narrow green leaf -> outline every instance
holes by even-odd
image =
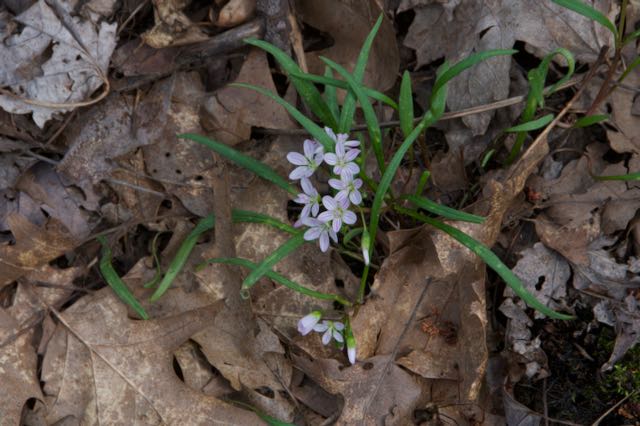
[[[304,230],[296,234],[264,259],[244,280],[242,284],[242,290],[246,290],[251,287],[263,276],[270,271],[273,266],[289,254],[297,249],[306,242],[304,239]]]
[[[413,195],[410,195],[405,198],[407,199],[417,206],[432,213],[452,220],[463,221],[480,224],[484,222],[486,218],[465,212],[442,205],[424,197],[417,197]]]
[[[312,84],[296,77],[296,74],[302,74],[303,72],[299,67],[295,61],[284,52],[275,46],[265,41],[252,38],[243,40],[247,43],[269,52],[289,75],[293,84],[303,101],[308,105],[311,110],[323,123],[332,128],[336,128],[338,124],[336,118],[316,87]]]
[[[623,82],[630,73],[639,65],[640,65],[640,56],[638,56],[630,63],[619,78],[618,81],[619,83]]]
[[[353,78],[356,83],[361,84],[363,80],[366,66],[373,41],[382,23],[383,18],[383,14],[381,14],[365,40],[357,59],[355,67],[353,71]],[[343,103],[342,113],[340,117],[339,128],[339,132],[344,133],[348,133],[352,127],[356,106],[356,100],[353,94],[348,92]]]
[[[353,228],[343,236],[343,246],[345,246],[355,237],[363,233],[363,228],[361,227],[356,227],[358,228]]]
[[[158,232],[154,237],[151,244],[151,252],[152,256],[156,269],[156,271],[153,278],[147,282],[142,286],[145,288],[149,288],[153,287],[160,282],[162,276],[162,272],[160,263],[157,251],[158,247],[157,246],[157,241],[159,237],[163,232]]]
[[[247,88],[258,92],[274,100],[286,109],[292,117],[294,117],[317,141],[321,143],[326,150],[332,152],[334,147],[335,142],[332,138],[328,136],[324,130],[286,101],[280,97],[261,87],[243,83],[233,83],[231,86]]]
[[[554,118],[554,114],[548,114],[535,120],[529,121],[525,123],[505,129],[505,132],[527,132],[540,129],[544,127],[551,122]]]
[[[432,218],[411,211],[407,209],[402,209],[402,212],[426,223],[446,233],[475,253],[509,285],[513,290],[526,304],[551,318],[567,320],[575,318],[572,316],[559,313],[551,309],[536,299],[524,286],[520,279],[486,246],[458,229]]]
[[[553,58],[557,55],[563,56],[567,63],[567,71],[563,77],[547,89],[546,94],[551,94],[558,90],[558,88],[572,77],[575,71],[575,59],[572,53],[568,50],[564,48],[558,48],[553,51],[544,57],[542,62],[538,68],[543,72],[543,77],[542,86],[544,86],[549,67]],[[545,90],[541,87],[540,92],[541,93]]]
[[[437,80],[431,92],[435,93],[453,78],[457,76],[464,71],[481,62],[492,57],[506,55],[511,55],[518,52],[517,50],[509,49],[496,49],[476,53],[471,55],[465,59],[448,68]]]
[[[640,37],[640,29],[638,29],[636,30],[625,37],[622,43],[622,46],[624,46],[629,43],[632,42],[639,37]]]
[[[295,74],[298,78],[329,86],[346,90],[349,90],[349,84],[345,81],[325,76],[321,76],[307,73],[308,74]],[[391,107],[395,110],[398,110],[398,104],[392,99],[383,93],[380,92],[366,86],[360,85],[365,94],[372,99],[379,101]]]
[[[292,290],[308,296],[323,300],[332,300],[340,303],[346,306],[352,306],[350,302],[338,295],[319,292],[303,286],[289,279],[274,271],[270,270],[263,275],[270,279]],[[257,270],[258,265],[246,259],[238,258],[213,258],[198,266],[197,269],[199,269],[207,263],[222,263],[242,266],[252,271]]]
[[[336,86],[332,85],[325,84],[324,94],[325,100],[334,117],[336,118],[336,124],[340,113],[340,109],[338,104],[337,95],[337,90]],[[325,71],[324,77],[328,79],[333,79],[333,74],[330,68],[326,66]]]
[[[573,128],[581,128],[590,126],[610,119],[609,115],[605,114],[597,114],[595,115],[585,116],[580,118],[574,123]]]
[[[348,83],[350,88],[356,96],[362,109],[374,152],[377,160],[380,171],[384,172],[385,168],[381,132],[375,112],[368,98],[362,90],[360,85],[342,66],[327,58],[321,57],[320,59],[344,78]]]
[[[636,173],[627,174],[623,175],[613,175],[597,176],[593,176],[594,180],[605,181],[623,181],[640,180],[640,172],[636,172]]]
[[[614,24],[604,15],[593,7],[578,0],[552,0],[554,3],[571,10],[579,14],[597,22],[601,25],[610,30],[616,39],[618,38],[618,31]]]
[[[181,134],[177,137],[192,140],[209,148],[227,159],[265,179],[284,189],[292,195],[296,195],[299,191],[294,188],[287,180],[283,178],[269,166],[232,148],[227,145],[210,139],[204,136],[196,134]]]
[[[175,256],[170,263],[164,276],[156,290],[149,300],[153,302],[159,299],[168,289],[175,278],[184,266],[191,252],[195,246],[200,235],[212,229],[215,223],[215,216],[212,214],[201,219],[196,226],[185,239],[180,246]]]
[[[399,113],[400,127],[406,139],[413,129],[414,113],[411,80],[410,73],[406,70],[403,74],[400,88],[399,103]]]
[[[144,321],[150,318],[144,309],[119,276],[112,266],[112,253],[104,236],[98,236],[97,239],[100,243],[102,247],[101,254],[101,258],[99,264],[99,268],[102,275],[114,292],[122,301],[133,309]]]
[[[415,193],[416,196],[422,196],[422,192],[423,193],[427,183],[430,176],[430,171],[428,170],[424,170],[421,175],[418,182]]]

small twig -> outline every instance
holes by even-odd
[[[543,411],[545,423],[546,426],[549,426],[548,408],[547,391],[547,379],[546,376],[543,380]]]
[[[636,390],[634,391],[623,398],[611,407],[597,419],[596,420],[592,425],[593,426],[599,426],[600,422],[610,414],[614,410],[628,399],[633,396],[637,394],[640,390]]]

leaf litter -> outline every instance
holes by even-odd
[[[111,1],[83,3],[39,0],[16,16],[0,12],[1,108],[13,114],[25,114],[37,127],[60,126],[50,142],[15,140],[16,131],[0,134],[2,206],[0,210],[0,389],[12,389],[0,404],[0,417],[14,424],[51,424],[68,421],[86,424],[262,424],[246,405],[293,424],[413,424],[447,418],[460,424],[537,422],[546,417],[518,401],[518,382],[554,377],[553,351],[540,327],[553,328],[556,323],[530,311],[508,288],[491,301],[486,292],[496,292],[495,279],[476,255],[442,232],[410,222],[382,229],[380,241],[385,253],[364,304],[352,312],[352,327],[358,343],[358,362],[352,367],[340,349],[322,345],[317,335],[298,336],[296,322],[317,308],[339,318],[343,308],[296,293],[263,277],[252,290],[249,301],[239,297],[240,282],[249,273],[237,266],[203,263],[212,258],[237,256],[258,263],[289,239],[285,232],[257,223],[232,224],[230,207],[261,212],[288,224],[295,213],[285,193],[192,141],[174,138],[177,133],[203,133],[266,163],[284,177],[290,172],[283,153],[299,149],[303,137],[290,135],[295,123],[275,101],[227,83],[232,81],[260,85],[297,103],[289,82],[262,51],[249,47],[202,62],[196,69],[147,80],[136,89],[110,93],[106,83],[120,67],[111,58],[116,47],[142,39],[153,54],[203,43],[252,19],[255,6],[289,30],[298,62],[323,75],[322,54],[352,70],[361,44],[381,11],[381,2],[295,2],[292,16],[278,15],[276,1],[232,1],[204,7],[196,2],[153,2],[129,10]],[[636,138],[638,126],[635,94],[622,86],[609,97],[610,121],[580,142],[559,130],[534,145],[511,168],[493,168],[478,180],[479,160],[502,129],[515,124],[519,109],[468,115],[442,126],[449,151],[440,142],[416,153],[434,170],[427,192],[451,203],[470,196],[470,212],[488,217],[484,224],[451,223],[487,246],[498,248],[532,294],[549,307],[582,315],[588,310],[591,330],[613,326],[616,337],[598,367],[606,375],[637,342],[640,331],[638,300],[638,183],[596,180],[595,176],[637,173],[640,160]],[[402,1],[384,19],[364,77],[365,84],[393,95],[399,69],[411,69],[416,92],[428,93],[431,84],[420,75],[442,57],[453,62],[481,49],[511,48],[517,40],[536,58],[562,45],[582,63],[593,64],[601,47],[613,43],[606,30],[550,2],[473,1]],[[313,290],[355,298],[360,272],[348,257],[320,252],[316,245],[306,245],[276,265],[273,270]],[[494,102],[523,92],[521,63],[502,55],[471,69],[451,83],[447,106],[453,111]],[[217,226],[202,235],[168,292],[156,304],[147,301],[153,290],[144,286],[156,273],[156,260],[164,272],[193,226],[193,215],[203,217],[214,212]],[[153,319],[141,322],[91,270],[99,255],[93,238],[99,232],[109,234],[117,271]],[[508,239],[513,224],[530,223],[533,230],[511,254]],[[620,9],[614,1],[598,0],[592,4],[613,20]],[[392,187],[415,186],[409,163]],[[491,360],[501,354],[506,362],[494,373]],[[489,375],[494,386],[502,396],[485,392]],[[625,82],[635,87],[637,71]]]

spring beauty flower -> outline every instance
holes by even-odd
[[[348,209],[349,205],[349,200],[345,197],[339,197],[323,196],[322,201],[323,205],[327,210],[318,215],[319,220],[327,223],[331,222],[333,231],[338,233],[344,221],[345,224],[351,225],[355,223],[357,219],[356,214]]]
[[[344,133],[340,133],[336,135],[332,129],[328,127],[323,128],[329,137],[330,137],[337,143],[339,142],[344,144],[345,147],[354,148],[358,147],[361,143],[357,140],[348,140],[348,134]]]
[[[330,223],[322,221],[316,218],[306,217],[301,220],[303,224],[309,227],[303,236],[306,241],[312,241],[318,239],[321,251],[325,252],[328,250],[330,242],[329,237],[336,243],[338,242],[336,231],[333,230]]]
[[[300,181],[303,192],[299,194],[294,200],[294,202],[304,205],[298,222],[295,222],[298,226],[302,224],[301,220],[306,217],[312,216],[313,217],[317,217],[320,207],[320,196],[317,190],[313,186],[311,182],[308,178],[302,178]]]
[[[287,160],[291,163],[297,166],[290,174],[289,177],[292,180],[296,180],[311,177],[320,164],[323,162],[323,151],[321,145],[312,140],[305,140],[303,144],[303,149],[304,155],[297,152],[289,152],[287,155]]]
[[[298,330],[300,334],[304,336],[311,332],[320,320],[322,316],[322,311],[313,311],[299,320],[298,323]]]
[[[340,179],[331,178],[328,183],[331,187],[339,191],[335,198],[348,198],[352,204],[359,205],[362,201],[362,196],[359,190],[363,186],[363,182],[360,178],[355,179],[350,173],[345,173],[340,176]]]
[[[314,331],[320,332],[324,332],[322,337],[322,341],[323,345],[327,345],[331,340],[333,338],[336,342],[340,343],[344,343],[344,338],[342,332],[345,327],[343,323],[336,321],[325,320],[321,323],[314,326]]]
[[[358,174],[360,170],[359,166],[354,161],[360,153],[360,149],[346,149],[348,148],[342,140],[338,140],[335,146],[335,153],[328,153],[324,154],[324,161],[328,164],[333,166],[333,172],[338,175],[342,175],[344,173],[349,173],[354,176]]]
[[[356,360],[356,343],[355,339],[353,335],[349,330],[347,333],[346,337],[346,341],[347,353],[349,361],[352,365],[355,364]]]

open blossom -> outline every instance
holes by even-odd
[[[362,196],[359,190],[363,186],[363,182],[360,178],[356,179],[349,173],[345,173],[340,176],[340,179],[330,179],[328,183],[332,188],[339,190],[339,191],[335,198],[347,198],[355,205],[359,205],[362,201]]]
[[[355,223],[357,219],[356,214],[348,209],[349,203],[348,198],[342,197],[338,197],[324,196],[322,199],[322,203],[327,210],[319,214],[318,219],[323,222],[327,223],[331,222],[333,232],[339,232],[343,222],[346,224],[351,225]]]
[[[297,152],[289,152],[287,155],[287,160],[291,163],[297,166],[289,175],[289,179],[296,180],[311,177],[320,164],[323,162],[323,151],[321,145],[312,140],[305,140],[303,144],[303,149],[304,155]]]
[[[320,320],[322,316],[322,311],[313,311],[299,320],[298,323],[298,330],[303,336],[307,334],[313,330],[316,325]]]
[[[308,178],[302,178],[300,182],[303,190],[294,200],[294,202],[304,205],[300,216],[299,223],[301,224],[302,218],[311,216],[315,217],[318,215],[320,206],[320,196],[317,190],[313,186],[311,182]]]
[[[342,332],[345,327],[343,323],[336,321],[324,320],[323,322],[314,326],[314,331],[320,332],[324,332],[322,339],[322,343],[325,345],[329,343],[332,338],[336,341],[340,343],[344,343],[344,338]]]
[[[323,128],[329,137],[330,136],[336,143],[341,143],[345,146],[351,148],[355,148],[359,146],[360,142],[356,140],[348,140],[348,134],[340,133],[336,135],[332,129],[328,127]]]
[[[348,149],[345,145],[345,142],[338,140],[335,146],[335,153],[328,153],[324,154],[324,161],[328,164],[334,166],[332,171],[336,174],[341,175],[345,173],[349,173],[354,176],[358,174],[360,170],[359,166],[354,162],[361,150],[352,148]]]
[[[302,223],[310,228],[304,233],[304,240],[311,241],[318,239],[321,251],[325,252],[328,250],[330,242],[329,237],[336,243],[338,242],[336,231],[333,230],[330,223],[324,222],[316,218],[306,217],[301,219]]]

